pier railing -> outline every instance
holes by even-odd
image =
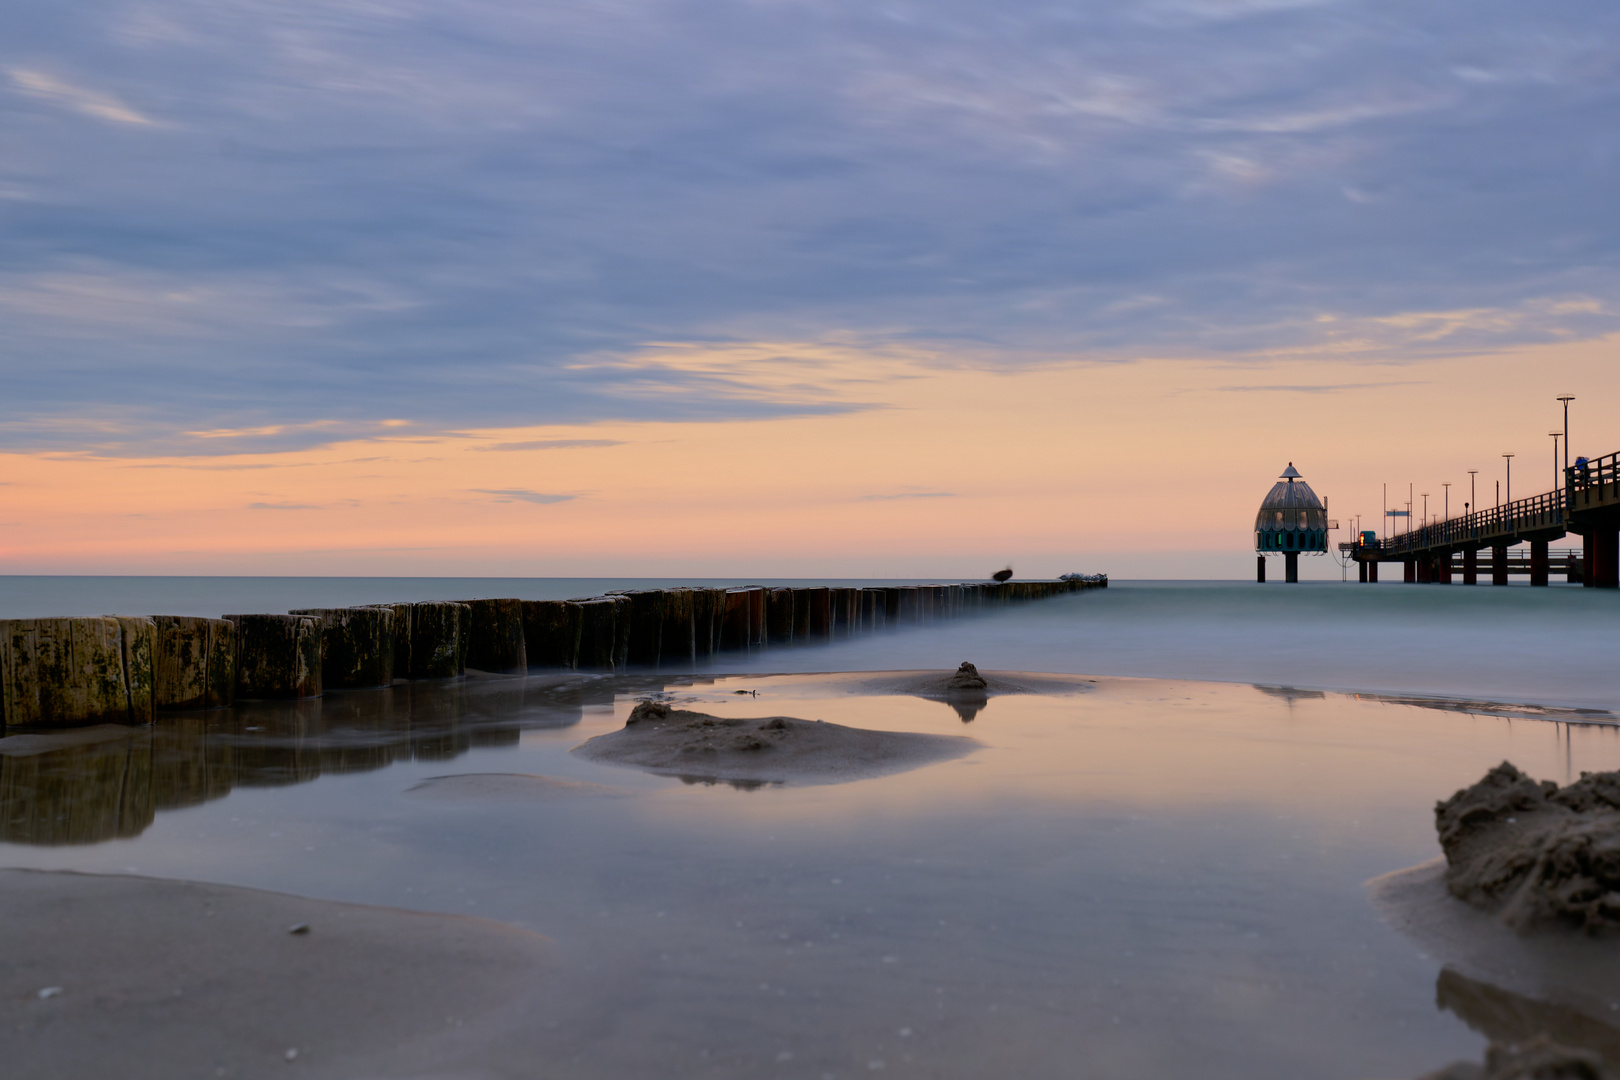
[[[1519,534],[1562,529],[1565,522],[1565,492],[1552,491],[1460,516],[1431,523],[1385,539],[1376,546],[1382,554],[1395,555],[1453,547],[1482,547],[1497,542],[1515,540]]]

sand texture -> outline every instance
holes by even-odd
[[[1561,789],[1551,781],[1537,783],[1505,761],[1472,786],[1436,806],[1436,825],[1447,862],[1446,884],[1453,895],[1483,910],[1497,912],[1506,924],[1524,932],[1542,924],[1561,923],[1594,933],[1620,926],[1620,772],[1583,773],[1581,779]]]
[[[573,751],[591,760],[638,767],[651,772],[697,779],[794,784],[830,784],[901,772],[964,755],[981,746],[976,740],[963,737],[857,729],[836,724],[785,717],[722,718],[645,701],[635,707],[622,730],[590,739]]]
[[[548,942],[537,935],[486,920],[319,901],[248,889],[136,877],[0,869],[0,1057],[7,1080],[74,1077],[169,1078],[180,1076],[372,1076],[381,1061],[423,1063],[475,1033],[510,1028],[510,1003],[546,977]]]
[[[471,773],[428,778],[407,789],[407,794],[420,798],[456,801],[515,802],[548,802],[558,800],[621,795],[620,791],[610,786],[538,775],[514,773]]]

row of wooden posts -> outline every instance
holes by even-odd
[[[153,722],[158,711],[224,707],[239,699],[293,699],[320,696],[325,690],[385,687],[395,680],[453,678],[469,669],[498,674],[522,673],[532,668],[604,672],[638,669],[687,669],[722,654],[826,641],[1104,585],[1107,578],[1074,576],[1059,580],[875,587],[685,588],[628,591],[574,600],[486,599],[388,604],[210,618],[183,616],[49,618],[0,620],[0,728]]]

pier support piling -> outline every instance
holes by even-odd
[[[1404,562],[1403,582],[1409,584],[1418,582],[1417,560],[1413,558],[1406,558]]]
[[[1549,586],[1549,546],[1547,541],[1531,541],[1530,582],[1531,586]]]
[[[1299,556],[1297,552],[1285,552],[1285,583],[1298,583],[1298,562]]]
[[[1369,562],[1362,560],[1358,560],[1358,581],[1363,584],[1368,583],[1368,572]]]
[[[1257,583],[1265,584],[1266,580],[1266,560],[1265,556],[1261,555],[1257,557]]]
[[[1507,544],[1492,545],[1492,586],[1506,586],[1508,582],[1507,555]]]
[[[1470,548],[1463,552],[1463,584],[1468,585],[1477,585],[1478,555],[1477,549]]]
[[[1375,561],[1367,563],[1368,573],[1368,582],[1375,584],[1378,582],[1379,570],[1379,563]]]
[[[1588,533],[1591,543],[1591,554],[1588,563],[1593,586],[1600,588],[1620,588],[1620,528],[1610,525],[1590,527]]]

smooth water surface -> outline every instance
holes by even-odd
[[[1434,1003],[1440,965],[1377,920],[1362,888],[1367,878],[1434,857],[1432,804],[1506,757],[1544,779],[1620,767],[1620,727],[1527,720],[1302,689],[1105,678],[1073,695],[995,696],[970,725],[936,700],[852,694],[849,680],[790,677],[648,680],[530,678],[420,684],[197,715],[71,749],[0,758],[0,865],[143,874],[260,887],[323,898],[488,916],[543,932],[558,943],[549,1009],[468,1063],[504,1076],[794,1076],[1338,1078],[1411,1077],[1482,1050],[1483,1038]],[[877,779],[821,787],[707,785],[584,760],[568,752],[588,737],[618,729],[635,699],[664,689],[674,701],[720,715],[790,715],[870,728],[971,735],[984,745],[964,758]],[[592,782],[609,790],[535,800],[425,798],[415,784],[450,773],[524,773]]]

